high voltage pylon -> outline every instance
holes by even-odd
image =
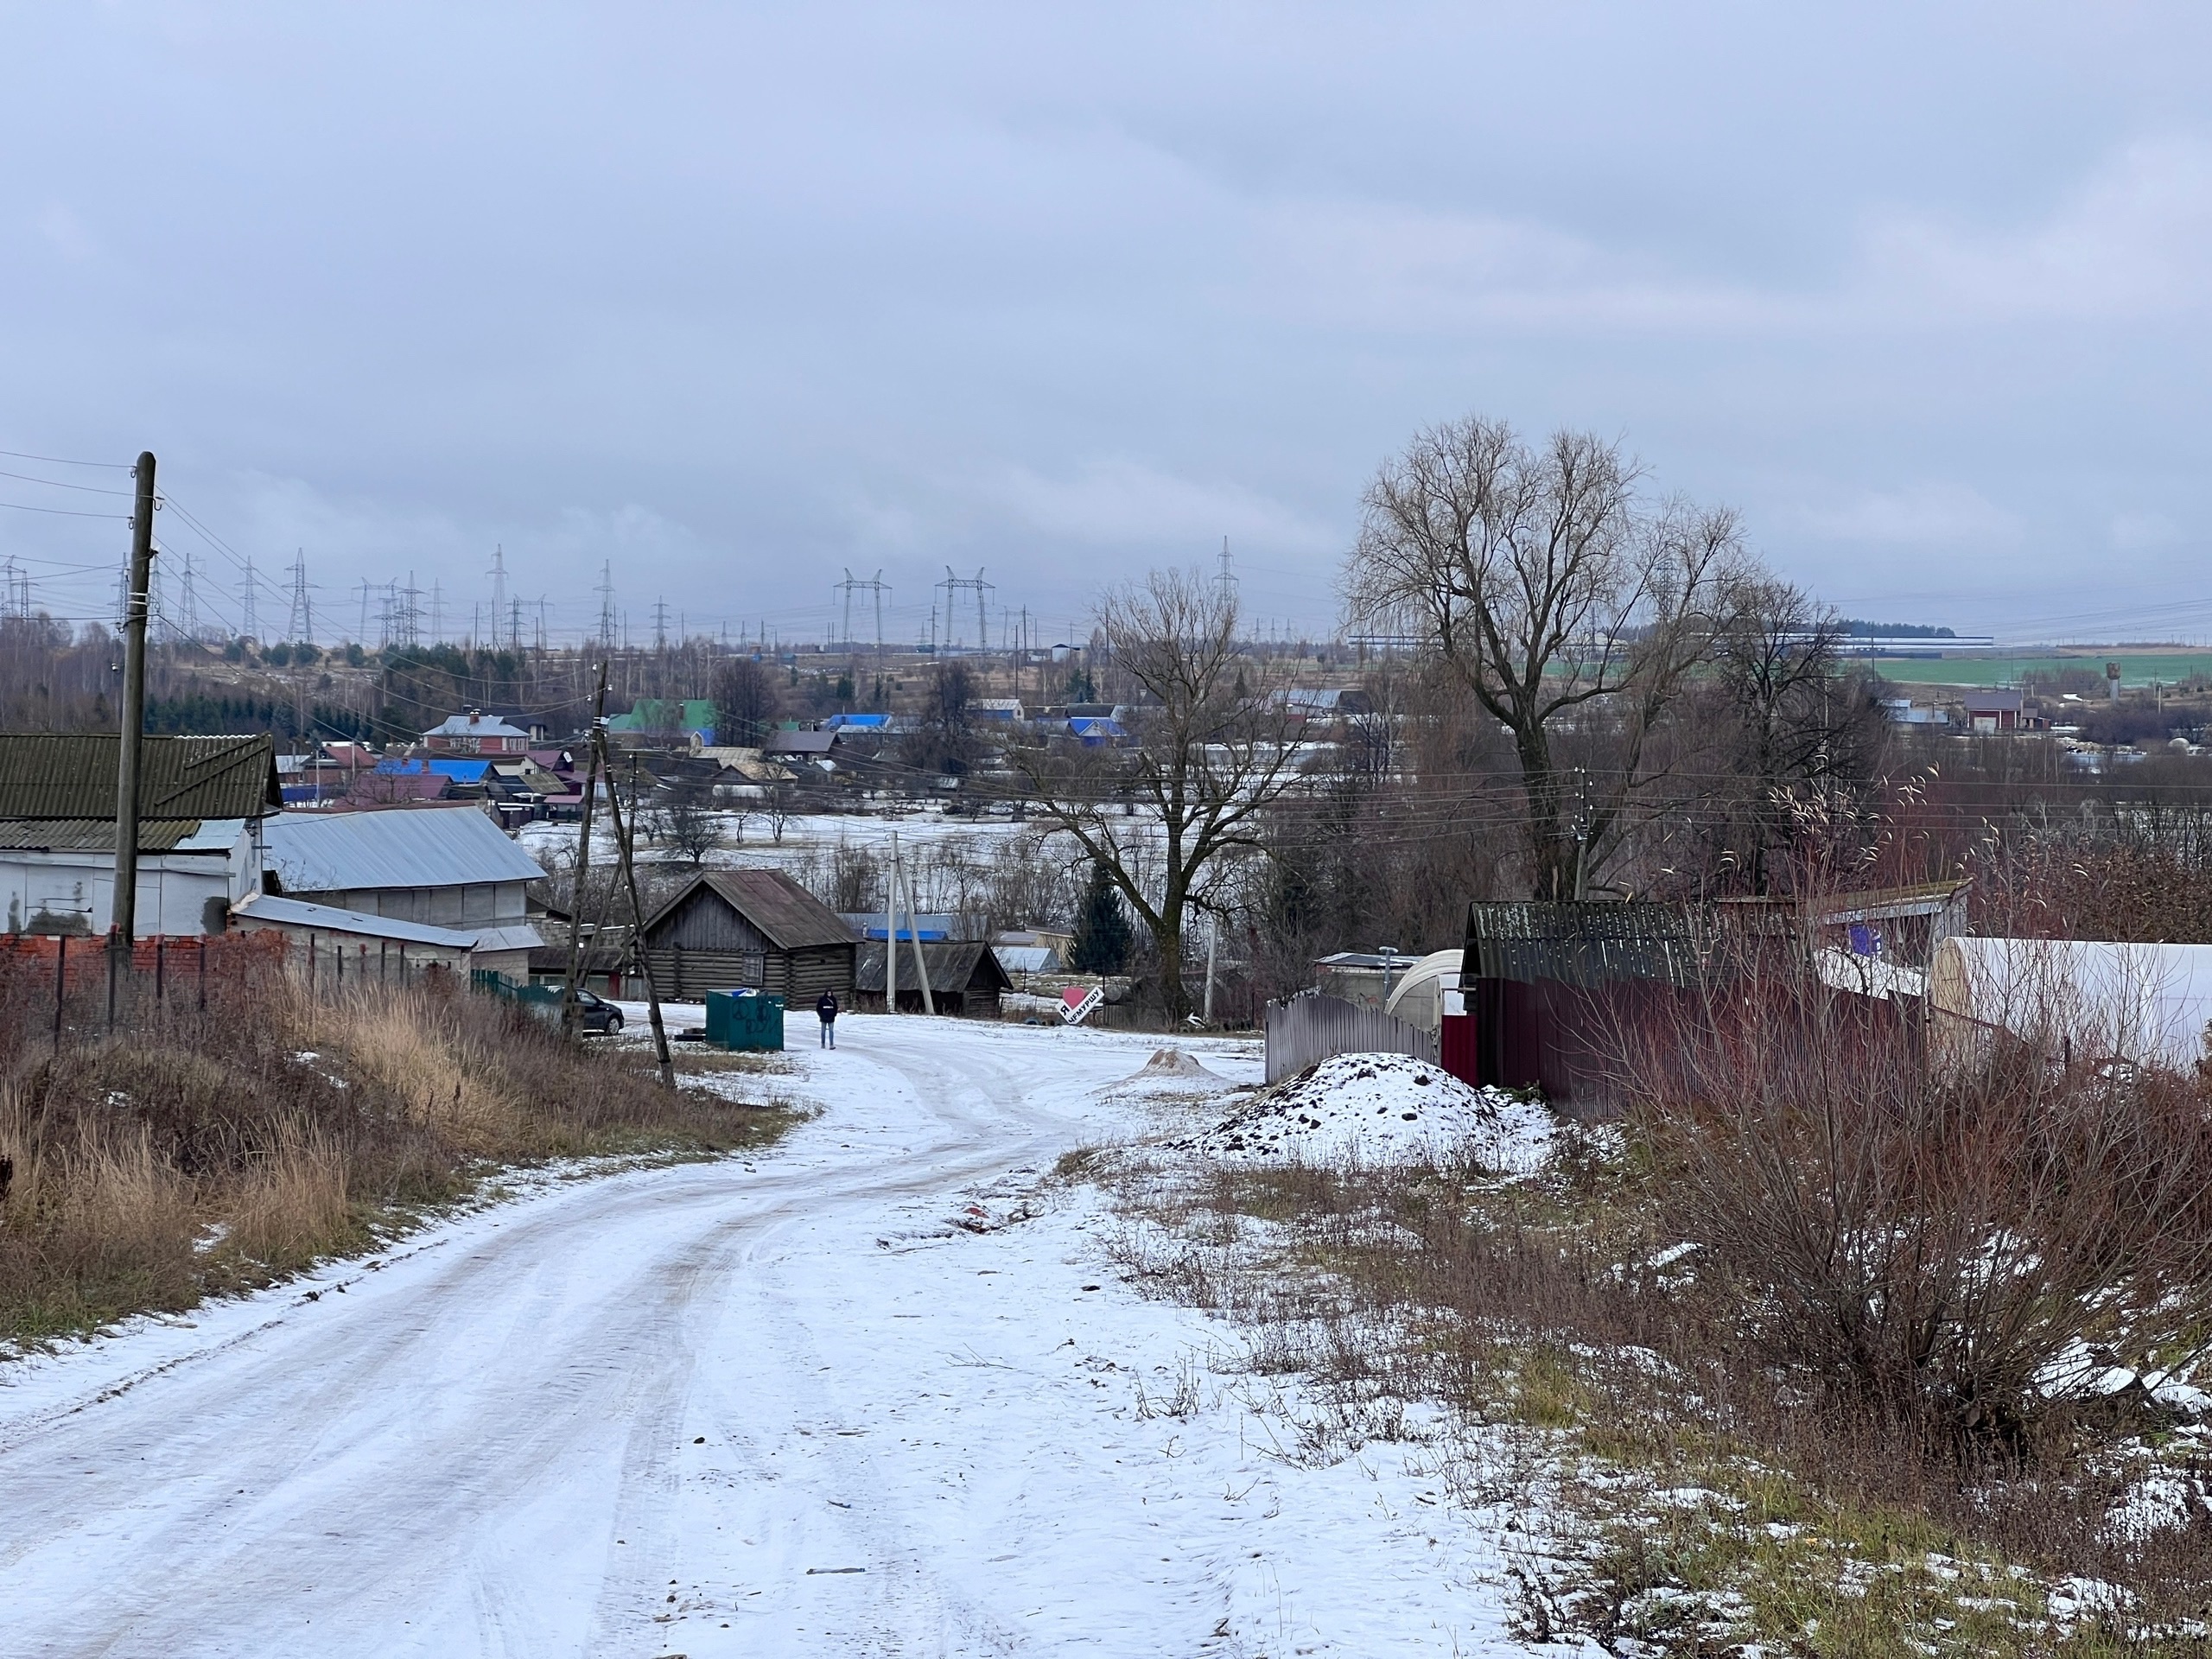
[[[890,587],[883,580],[880,567],[873,579],[856,579],[847,566],[844,582],[832,585],[834,589],[842,593],[843,599],[843,626],[842,642],[849,646],[853,643],[852,621],[852,596],[856,590],[870,591],[874,595],[875,616],[875,647],[879,655],[884,648],[883,621],[884,595]]]
[[[313,636],[313,620],[303,549],[296,550],[292,569],[293,583],[290,614],[289,620],[289,638],[295,642],[312,641]]]
[[[1224,608],[1233,605],[1238,596],[1238,582],[1233,571],[1228,538],[1224,535],[1219,559],[1219,570],[1213,582],[1217,595]]]
[[[987,608],[988,593],[995,590],[995,585],[983,581],[983,568],[980,566],[975,576],[964,578],[957,575],[948,564],[946,580],[937,585],[946,590],[946,645],[950,649],[957,642],[953,620],[954,609],[958,592],[971,589],[976,594],[978,623],[976,649],[982,652],[988,648]]]
[[[259,639],[256,595],[257,579],[251,557],[248,556],[243,562],[243,578],[241,587],[241,638],[250,639]]]
[[[503,544],[495,544],[494,563],[490,573],[493,579],[493,594],[490,615],[492,643],[497,648],[503,615],[507,611],[506,575],[504,566]]]
[[[655,646],[656,652],[664,652],[667,647],[666,616],[668,608],[664,599],[657,597],[654,607]]]
[[[601,598],[598,643],[603,650],[611,651],[616,646],[618,633],[618,619],[614,599],[615,591],[611,576],[611,561],[603,562],[602,581],[594,590]]]
[[[183,551],[180,582],[181,593],[176,615],[177,632],[187,640],[196,640],[201,632],[197,599],[197,575],[191,550],[188,548]]]

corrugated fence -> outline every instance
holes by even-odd
[[[1439,1035],[1400,1021],[1376,1008],[1359,1007],[1338,997],[1313,993],[1269,1004],[1266,1011],[1266,1080],[1272,1084],[1336,1054],[1350,1052],[1394,1052],[1440,1065]]]

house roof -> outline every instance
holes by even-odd
[[[442,928],[270,894],[255,894],[233,906],[233,915],[263,925],[353,934],[400,944],[417,944],[461,950],[474,949],[480,943],[478,931]]]
[[[764,753],[826,755],[832,753],[838,734],[830,730],[795,730],[769,733],[762,746]]]
[[[1701,963],[1691,913],[1681,907],[1652,902],[1471,903],[1465,944],[1466,971],[1471,977],[1517,980],[1552,979],[1585,987],[1624,979],[1650,979],[1681,986],[1694,982]]]
[[[111,818],[92,819],[0,819],[0,850],[87,851],[112,853],[115,843],[115,821]],[[247,821],[241,819],[221,820],[169,819],[141,822],[138,842],[142,854],[163,854],[179,851],[226,852],[237,844]]]
[[[146,736],[140,748],[141,820],[257,819],[282,807],[273,737],[258,734],[241,736]],[[0,819],[111,819],[116,812],[119,739],[113,734],[0,734]]]
[[[647,920],[644,931],[647,937],[704,886],[780,949],[791,950],[855,942],[853,931],[842,918],[779,870],[747,870],[702,872]]]
[[[1984,690],[1969,690],[1962,694],[1961,702],[1967,712],[2005,713],[2020,713],[2024,708],[2024,692],[2017,687]]]
[[[289,893],[342,892],[365,889],[431,887],[538,880],[544,872],[473,804],[454,806],[284,813],[265,823],[266,863]]]
[[[976,986],[979,976],[985,985],[1003,990],[1011,988],[1012,980],[988,944],[978,941],[924,941],[919,948],[932,991],[964,992]],[[861,944],[856,955],[855,989],[881,994],[885,989],[885,945],[880,941]],[[918,989],[919,981],[914,976],[913,943],[902,940],[899,946],[899,982],[902,989]]]
[[[528,740],[530,734],[506,722],[503,718],[478,712],[454,715],[426,732],[423,736],[471,736]]]

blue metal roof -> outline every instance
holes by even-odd
[[[340,811],[284,812],[264,822],[267,862],[289,893],[343,892],[360,889],[427,887],[536,880],[544,872],[474,804],[463,805]]]

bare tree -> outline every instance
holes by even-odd
[[[1646,510],[1636,497],[1637,470],[1611,442],[1565,430],[1535,448],[1503,423],[1471,417],[1429,429],[1379,471],[1364,494],[1363,525],[1345,575],[1350,613],[1369,631],[1419,630],[1478,702],[1510,736],[1519,765],[1535,893],[1555,899],[1577,894],[1618,849],[1645,770],[1647,742],[1708,647],[1719,590],[1744,563],[1735,517],[1675,501]],[[1572,728],[1583,765],[1561,755],[1561,734]]]
[[[1733,582],[1714,639],[1711,695],[1700,723],[1712,738],[1718,766],[1716,779],[1732,795],[1711,815],[1757,894],[1770,890],[1772,855],[1791,840],[1795,811],[1807,789],[1863,786],[1870,779],[1883,723],[1859,683],[1838,673],[1842,627],[1833,608],[1821,607],[1798,588],[1770,577],[1757,576]]]
[[[1240,651],[1234,594],[1195,573],[1167,571],[1109,593],[1098,606],[1099,638],[1116,676],[1135,693],[1128,747],[1088,748],[1065,740],[1026,746],[1014,756],[1046,822],[1076,840],[1086,859],[1096,862],[1150,933],[1161,1001],[1178,1017],[1192,1006],[1184,982],[1183,934],[1191,910],[1214,908],[1226,863],[1263,845],[1265,812],[1296,779],[1292,739],[1295,723],[1269,668]]]
[[[670,785],[651,806],[649,821],[652,836],[657,842],[681,853],[693,867],[702,866],[706,855],[721,845],[725,830],[721,816],[715,810],[706,787],[686,781]],[[743,820],[740,817],[738,835],[741,841]]]
[[[726,661],[715,673],[714,690],[717,742],[725,746],[760,747],[782,711],[782,693],[766,667],[750,658],[738,657]]]

